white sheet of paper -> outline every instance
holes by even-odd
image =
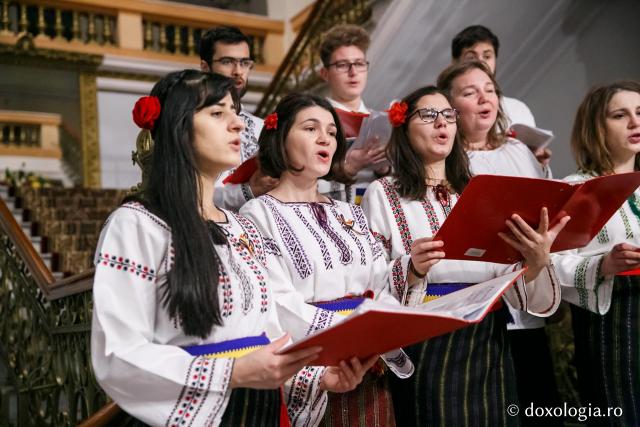
[[[523,124],[516,123],[511,126],[511,128],[515,134],[515,138],[521,141],[530,148],[534,150],[540,149],[546,147],[555,137],[552,131],[544,129],[533,127]]]

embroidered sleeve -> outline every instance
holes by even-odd
[[[155,325],[157,310],[163,310],[158,305],[158,288],[165,278],[165,266],[172,255],[169,248],[169,230],[161,221],[138,205],[130,204],[119,208],[101,234],[96,253],[96,268],[93,290],[94,305],[91,344],[92,363],[97,380],[110,397],[126,412],[150,425],[206,425],[219,422],[228,400],[228,386],[233,366],[233,359],[207,360],[191,356],[179,347],[157,343]]]
[[[510,288],[505,293],[505,298],[513,307],[538,317],[547,317],[552,315],[557,309],[561,300],[560,287],[560,283],[556,275],[553,263],[550,263],[549,266],[545,267],[535,279],[525,283],[523,276]],[[518,263],[512,266],[502,267],[502,271],[498,272],[498,275],[522,268],[522,264]]]
[[[322,367],[306,367],[301,370],[293,377],[285,383],[285,398],[292,427],[302,427],[315,426],[319,424],[324,414],[328,399],[327,393],[320,390],[320,382],[326,368]]]
[[[397,227],[402,236],[406,236],[408,242],[396,242],[396,246],[404,247],[408,245],[410,253],[410,234],[398,197],[393,197],[395,193],[387,177],[374,182],[369,186],[362,199],[361,206],[369,225],[372,234],[378,242],[382,242],[383,251],[386,262],[386,281],[389,292],[397,301],[406,302],[409,292],[407,280],[409,256],[404,253],[394,253],[393,230]],[[389,206],[393,215],[389,215]]]
[[[582,256],[576,251],[567,251],[551,255],[562,289],[562,298],[571,303],[598,314],[605,314],[610,307],[613,284],[613,276],[605,278],[601,276],[600,269],[604,254],[589,256]]]

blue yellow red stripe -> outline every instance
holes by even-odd
[[[194,356],[204,356],[208,358],[238,358],[250,353],[270,343],[270,341],[263,332],[263,335],[246,337],[215,343],[183,347],[187,352]]]
[[[466,288],[475,284],[471,283],[428,283],[424,298],[423,299],[423,303],[431,301],[439,298],[443,296]]]

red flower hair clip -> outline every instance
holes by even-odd
[[[265,118],[264,123],[265,127],[269,130],[273,129],[277,129],[278,125],[278,116],[276,112],[274,112],[270,114]]]
[[[394,102],[391,106],[386,112],[388,112],[388,117],[390,122],[393,127],[399,127],[406,122],[406,115],[408,108],[407,102]]]
[[[140,128],[152,131],[156,121],[160,114],[161,108],[160,102],[158,98],[154,96],[146,96],[140,98],[135,105],[132,112],[133,120]]]

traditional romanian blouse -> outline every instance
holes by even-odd
[[[411,305],[416,305],[422,302],[430,283],[479,283],[507,273],[521,267],[517,265],[506,265],[476,261],[442,260],[431,268],[423,281],[407,289],[406,280],[412,242],[420,238],[434,236],[450,211],[458,200],[458,194],[449,194],[448,202],[441,202],[435,194],[433,187],[429,187],[424,200],[411,200],[401,197],[396,190],[393,179],[386,177],[373,182],[365,194],[362,202],[362,206],[374,235],[386,249],[385,255],[389,262],[393,280],[392,291],[399,300],[405,300]],[[560,303],[560,290],[552,268],[545,268],[534,281],[524,283],[521,279],[505,293],[505,298],[516,308],[538,316],[546,317],[554,313]]]
[[[562,295],[565,300],[583,308],[599,314],[606,314],[611,304],[611,298],[614,276],[601,277],[599,272],[603,257],[618,243],[628,243],[635,246],[640,246],[640,189],[637,189],[634,193],[615,213],[592,241],[585,247],[552,255],[562,287]],[[593,175],[579,174],[574,174],[563,179],[568,182],[580,182],[593,178]]]
[[[218,224],[226,232],[229,245],[215,245],[222,265],[218,288],[222,326],[215,326],[205,339],[186,335],[179,324],[170,318],[162,302],[162,289],[175,257],[168,225],[138,203],[127,203],[116,210],[107,221],[101,234],[95,257],[94,302],[92,333],[92,363],[99,383],[121,408],[135,417],[151,425],[183,426],[206,426],[219,424],[230,396],[229,382],[234,364],[234,358],[226,357],[210,359],[192,356],[180,347],[215,343],[264,334],[273,339],[282,334],[274,315],[271,284],[265,270],[265,243],[252,223],[239,215],[226,211],[227,222]],[[327,394],[319,392],[319,380],[324,368],[304,369],[288,386],[295,394],[289,409],[302,426],[308,419],[323,413]]]
[[[534,155],[528,147],[520,141],[516,139],[510,138],[502,145],[494,150],[480,151],[468,151],[471,172],[475,175],[486,174],[490,174],[508,176],[516,176],[534,178],[551,178],[551,170],[547,167],[542,167]],[[545,323],[543,319],[533,316],[509,306],[514,322],[507,325],[508,329],[531,329],[544,327]]]
[[[267,193],[245,204],[240,212],[255,223],[265,237],[265,248],[268,269],[276,299],[277,310],[300,313],[311,323],[311,329],[294,331],[296,335],[312,332],[340,321],[343,317],[339,314],[316,309],[311,303],[335,300],[347,296],[359,296],[372,293],[375,299],[392,304],[399,304],[388,289],[392,279],[388,273],[383,249],[376,241],[370,231],[362,209],[358,206],[334,200],[327,203],[282,202]],[[400,376],[410,375],[414,367],[400,350],[385,354],[385,360],[392,370]],[[290,322],[282,327],[289,332],[295,323]]]

